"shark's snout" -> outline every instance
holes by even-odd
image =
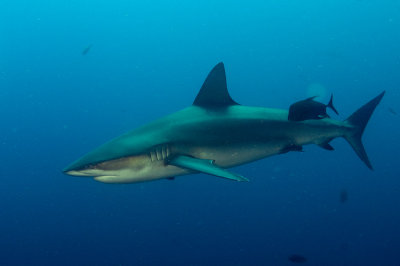
[[[77,164],[75,163],[73,163],[62,170],[63,173],[68,175],[77,176],[89,176],[91,177],[99,175],[99,172],[98,165],[92,164],[90,164],[82,166],[77,166]]]
[[[63,173],[68,175],[75,176],[87,176],[89,177],[96,176],[95,172],[94,174],[94,169],[75,169],[70,167],[66,167],[66,168],[62,170]]]
[[[63,170],[63,173],[68,175],[75,176],[88,176],[88,175],[80,171],[70,170]]]

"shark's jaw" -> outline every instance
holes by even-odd
[[[63,173],[74,176],[87,177],[92,177],[97,181],[108,183],[130,183],[148,181],[177,175],[181,175],[187,172],[186,170],[180,169],[174,166],[167,165],[164,160],[153,160],[150,154],[148,155],[130,156],[88,165],[80,168],[81,169],[65,169]]]

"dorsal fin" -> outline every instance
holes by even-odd
[[[224,107],[232,105],[237,105],[236,101],[233,101],[228,92],[227,88],[225,70],[222,61],[214,67],[208,75],[201,88],[193,104],[194,105],[207,108]]]

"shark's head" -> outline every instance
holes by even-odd
[[[66,174],[75,176],[92,177],[96,180],[104,182],[120,183],[125,182],[135,182],[137,178],[140,180],[145,174],[151,166],[150,164],[152,161],[149,152],[145,149],[142,148],[142,143],[135,140],[144,140],[138,136],[131,136],[131,134],[125,134],[101,146],[85,155],[62,170]]]
[[[140,133],[128,133],[110,141],[85,155],[65,168],[63,172],[69,175],[87,177],[94,177],[95,180],[108,183],[130,183],[167,177],[175,174],[176,170],[172,167],[167,167],[165,162],[171,151],[168,145],[148,144],[157,142],[152,141],[151,133],[145,136]]]

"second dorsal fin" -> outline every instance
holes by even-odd
[[[220,62],[211,70],[203,84],[193,104],[194,105],[206,108],[224,107],[237,104],[230,96],[228,92],[227,87],[225,71],[224,66],[222,62]]]

